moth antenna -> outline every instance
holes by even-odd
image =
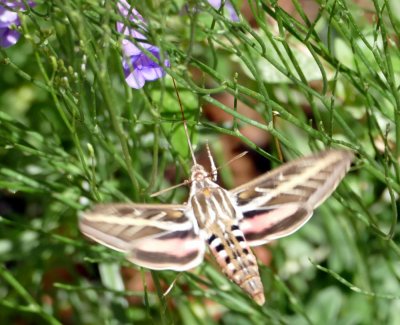
[[[221,169],[225,167],[235,161],[241,158],[247,154],[248,152],[249,151],[245,151],[241,153],[232,158],[227,162],[215,169],[215,173],[216,172]]]
[[[186,121],[184,114],[180,97],[179,93],[177,90],[177,88],[176,83],[174,78],[172,78],[177,96],[179,104],[182,117],[183,121],[184,128],[188,143],[189,148],[192,158],[194,165],[197,165],[197,163],[192,146],[190,139]]]
[[[206,146],[207,154],[210,161],[211,169],[211,177],[214,182],[218,181],[217,180],[218,172],[217,174],[217,169],[215,163],[211,154],[210,148],[207,139]]]
[[[179,184],[172,186],[168,188],[163,189],[157,192],[151,194],[150,197],[155,197],[160,195],[164,193],[179,187],[190,184],[192,182],[188,180],[185,180],[185,181]]]

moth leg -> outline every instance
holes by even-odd
[[[180,277],[183,273],[178,273],[177,275],[168,288],[163,294],[163,297],[166,297],[172,290],[175,284]]]

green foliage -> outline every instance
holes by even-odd
[[[298,0],[292,0],[295,10],[290,15],[273,0],[248,1],[252,27],[243,16],[238,24],[208,5],[207,1],[145,1],[135,6],[148,23],[148,39],[168,55],[171,65],[165,78],[149,83],[141,90],[130,89],[125,82],[121,66],[121,38],[115,30],[115,23],[120,18],[114,1],[70,0],[37,1],[37,7],[20,14],[22,37],[16,46],[0,51],[0,323],[149,324],[234,324],[399,324],[400,258],[398,215],[398,196],[400,189],[400,68],[398,3],[394,0],[369,0],[369,10],[345,0],[321,0],[315,17],[308,19]],[[193,273],[183,273],[165,298],[162,283],[171,284],[176,278],[175,272],[151,272],[156,290],[148,290],[147,269],[136,275],[145,285],[145,290],[127,290],[118,266],[132,267],[120,254],[90,243],[80,234],[77,225],[78,214],[96,202],[120,201],[177,203],[185,200],[185,189],[174,190],[154,199],[149,194],[187,179],[191,163],[183,133],[181,116],[171,78],[175,78],[195,146],[202,147],[206,141],[217,142],[219,134],[231,134],[276,165],[280,146],[288,159],[328,146],[349,148],[357,153],[354,167],[332,199],[317,210],[312,220],[297,233],[269,246],[273,258],[270,266],[260,266],[268,303],[260,308],[207,261]],[[233,105],[228,107],[213,96],[218,93],[227,93],[256,110],[265,122],[259,122],[239,113]],[[251,125],[268,133],[274,140],[268,154],[240,132],[244,125]],[[200,108],[208,104],[233,116],[233,124],[208,122]],[[163,176],[173,163],[177,174],[168,180]]]

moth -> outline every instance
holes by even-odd
[[[250,248],[254,246],[262,245],[295,232],[311,218],[314,209],[320,205],[335,189],[350,167],[353,157],[352,152],[344,150],[327,150],[289,162],[249,182],[229,191],[216,184],[217,170],[210,154],[212,172],[207,172],[203,166],[197,163],[191,148],[194,164],[191,169],[190,184],[190,194],[186,204],[100,204],[82,215],[79,224],[82,233],[93,240],[113,249],[125,253],[128,260],[140,266],[155,270],[166,270],[185,271],[196,267],[202,262],[207,246],[226,276],[239,286],[259,305],[263,305],[265,301],[263,285],[260,279],[257,261]]]

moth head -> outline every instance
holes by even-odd
[[[205,170],[203,166],[198,164],[194,164],[191,169],[191,181],[201,181],[208,177],[209,175],[207,171]]]

